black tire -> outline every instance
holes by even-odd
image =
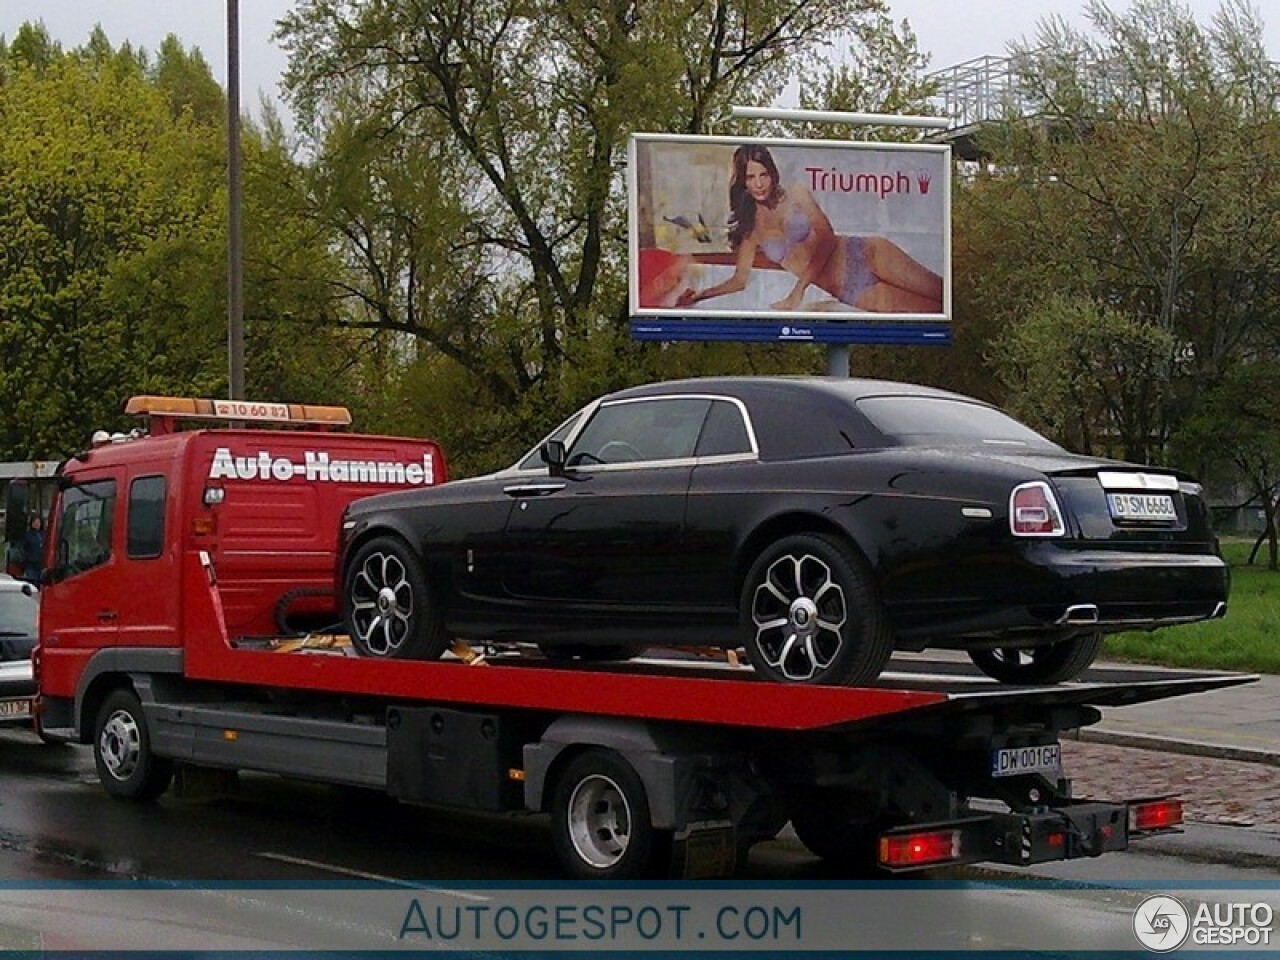
[[[1065,682],[1078,676],[1093,663],[1101,649],[1104,635],[1100,632],[1092,632],[1042,646],[1022,649],[1002,648],[969,650],[970,659],[986,675],[1005,684],[1016,685],[1041,685]]]
[[[602,643],[598,644],[578,643],[538,643],[539,649],[548,660],[563,661],[576,658],[584,661],[601,662],[630,660],[639,654],[642,648],[636,645],[621,643]]]
[[[893,825],[893,821],[882,815],[875,815],[862,809],[853,797],[835,790],[817,789],[806,791],[791,802],[791,825],[800,841],[811,853],[831,863],[851,868],[859,875],[878,871],[878,839],[881,832]]]
[[[740,621],[744,647],[756,672],[768,679],[783,682],[856,685],[873,681],[883,670],[893,652],[894,638],[864,563],[835,538],[820,534],[803,534],[784,537],[765,550],[753,564],[745,579],[740,602]]]
[[[670,860],[671,832],[655,830],[651,822],[650,809],[643,783],[630,764],[614,751],[595,748],[585,751],[573,759],[556,779],[550,807],[554,848],[564,871],[574,879],[607,880],[628,880],[661,876]]]
[[[362,656],[385,659],[438,659],[449,646],[440,611],[433,603],[422,561],[404,541],[395,536],[379,536],[364,544],[356,551],[345,573],[343,587],[343,616],[353,647]]]
[[[132,690],[116,689],[105,698],[95,720],[93,747],[96,770],[105,791],[113,797],[137,801],[151,801],[164,793],[171,783],[174,770],[172,761],[155,756],[151,749],[149,728],[140,701]]]

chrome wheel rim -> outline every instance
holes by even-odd
[[[352,579],[351,596],[351,623],[355,641],[369,654],[375,656],[391,656],[401,648],[409,637],[414,604],[413,590],[402,561],[392,553],[374,552],[365,557]]]
[[[626,797],[616,783],[607,776],[596,774],[584,778],[576,785],[571,795],[566,814],[569,838],[575,852],[582,861],[597,869],[607,869],[616,865],[625,855],[630,841],[631,813]]]
[[[824,561],[811,554],[785,554],[771,563],[752,595],[751,616],[755,631],[755,648],[763,663],[789,681],[805,681],[828,669],[841,653],[845,643],[843,631],[848,615],[845,593]]]
[[[117,781],[127,781],[138,768],[142,753],[140,727],[133,715],[126,710],[117,710],[111,714],[101,730],[98,744],[99,754],[108,773]]]

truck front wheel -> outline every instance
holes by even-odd
[[[614,751],[592,748],[573,759],[557,779],[551,806],[553,839],[557,855],[566,872],[575,879],[632,880],[661,874],[671,848],[671,833],[653,828],[648,800],[642,781],[630,764]]]
[[[97,715],[94,737],[94,755],[98,776],[106,792],[113,797],[140,801],[153,800],[167,789],[172,779],[173,765],[171,761],[157,757],[151,751],[149,731],[140,701],[132,691],[120,689],[112,692],[104,701]]]

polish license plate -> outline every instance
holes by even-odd
[[[1176,521],[1177,515],[1173,500],[1170,495],[1154,494],[1109,493],[1107,497],[1112,518],[1121,520]]]
[[[0,720],[31,718],[32,714],[32,702],[30,697],[14,699],[0,700]]]
[[[992,751],[991,776],[996,778],[1040,773],[1055,779],[1060,777],[1062,770],[1060,744],[1048,744],[1045,745],[996,749]]]

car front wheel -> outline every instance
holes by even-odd
[[[1003,683],[1014,685],[1038,685],[1064,682],[1079,676],[1096,658],[1102,646],[1103,633],[1093,632],[1037,647],[980,649],[969,651],[970,660],[986,675]]]
[[[740,617],[745,649],[754,669],[767,679],[784,682],[857,685],[875,680],[893,652],[893,636],[864,564],[836,539],[822,534],[801,534],[782,538],[763,552],[749,570],[742,592]]]
[[[356,551],[344,578],[343,601],[346,621],[353,647],[363,656],[387,659],[437,659],[447,649],[448,641],[439,609],[433,605],[422,563],[406,543],[397,537],[381,536],[371,540]]]

